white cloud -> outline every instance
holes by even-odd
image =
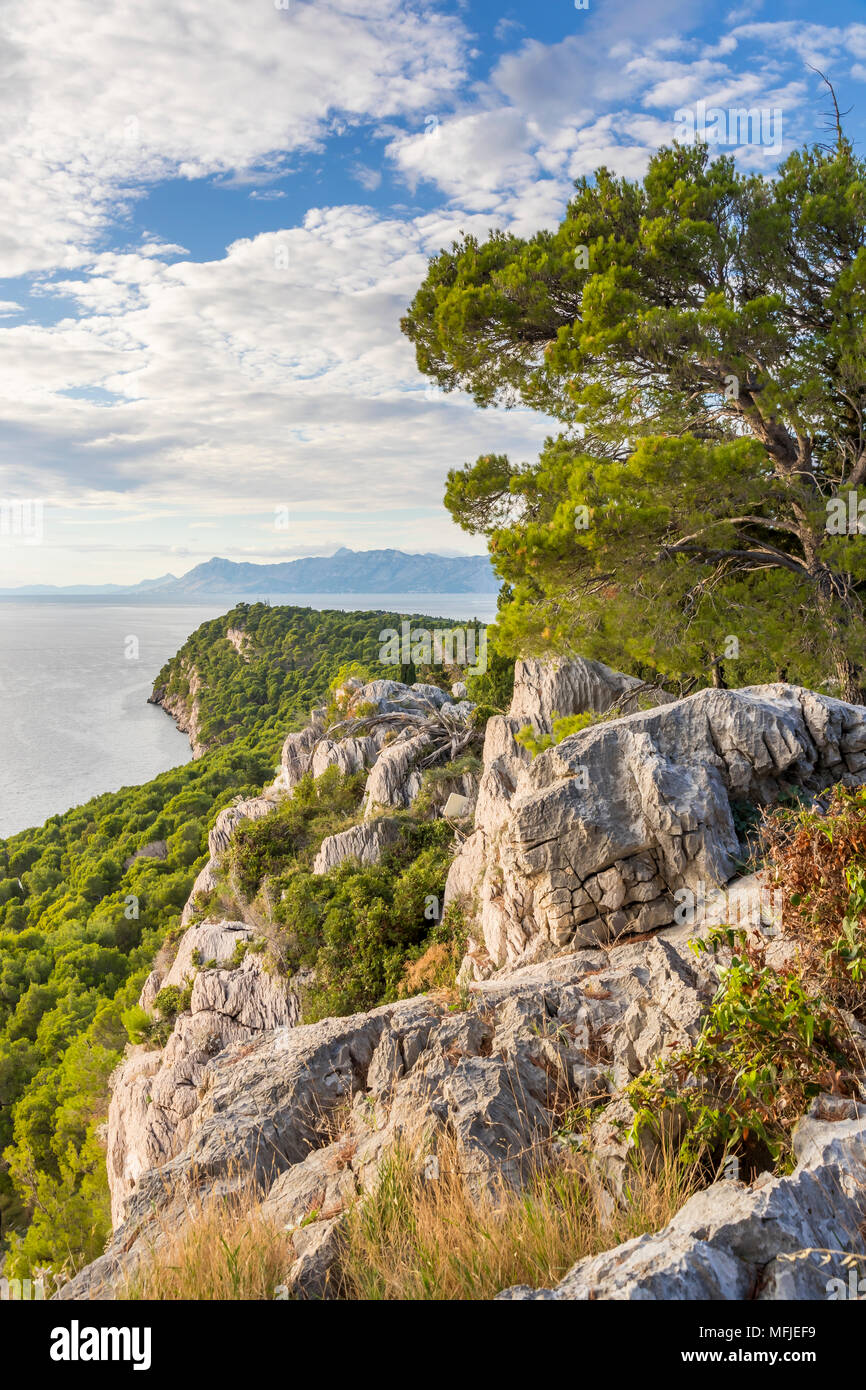
[[[455,17],[391,0],[369,0],[360,8],[350,0],[293,3],[287,12],[261,0],[239,6],[236,0],[173,0],[170,5],[149,6],[134,0],[66,0],[59,6],[33,5],[30,0],[4,0],[4,79],[0,95],[0,194],[5,212],[0,244],[0,276],[79,263],[111,222],[155,180],[223,175],[258,178],[278,171],[289,152],[321,148],[333,113],[340,112],[344,122],[402,116],[446,102],[464,78],[465,30]]]
[[[749,21],[706,40],[706,14],[688,0],[613,0],[574,16],[574,31],[558,43],[522,40],[507,14],[496,25],[497,40],[518,45],[494,59],[487,79],[469,86],[472,38],[456,15],[399,0],[317,0],[278,11],[269,0],[180,0],[152,8],[131,0],[69,0],[49,11],[24,0],[5,0],[4,84],[0,93],[0,276],[37,272],[34,295],[69,316],[56,323],[18,322],[19,298],[0,301],[0,445],[6,465],[2,488],[72,508],[85,536],[114,523],[127,528],[105,553],[163,554],[165,527],[204,528],[219,552],[269,554],[257,528],[275,505],[291,505],[293,554],[319,553],[336,543],[439,548],[460,537],[439,506],[445,472],[490,449],[533,458],[550,423],[522,412],[477,412],[467,399],[428,394],[398,323],[433,254],[462,230],[485,236],[491,224],[526,234],[558,224],[575,180],[602,164],[627,177],[640,177],[654,149],[674,137],[673,112],[682,105],[783,106],[786,147],[814,129],[826,104],[804,61],[844,63],[866,79],[866,28]],[[297,225],[236,241],[223,255],[197,263],[185,248],[150,232],[124,238],[124,221],[159,180],[208,177],[278,211],[290,171],[310,152],[317,156],[311,175],[342,176],[341,205],[310,208]],[[345,201],[382,188],[382,172],[359,127],[382,146],[382,166],[405,182],[407,205],[380,212]],[[770,168],[765,148],[738,150],[742,167]],[[204,536],[183,535],[174,553],[196,555]],[[333,144],[348,135],[351,159]]]
[[[367,191],[373,191],[380,186],[382,179],[381,171],[358,162],[351,166],[352,175]]]
[[[221,261],[164,263],[154,258],[105,253],[95,258],[87,278],[59,284],[61,293],[77,295],[83,313],[53,326],[23,325],[0,334],[7,355],[0,381],[1,438],[12,484],[32,491],[34,468],[41,489],[59,503],[137,500],[186,507],[191,517],[280,504],[367,509],[439,505],[445,472],[490,447],[512,449],[521,459],[535,455],[548,424],[523,412],[479,414],[466,399],[426,393],[410,345],[398,332],[398,321],[425,271],[427,250],[456,235],[457,224],[442,217],[406,221],[382,219],[361,206],[311,210],[302,226],[235,242]],[[108,408],[89,397],[94,390],[112,392],[118,403]]]

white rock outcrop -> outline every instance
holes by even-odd
[[[677,701],[593,662],[520,663],[510,713],[488,720],[480,778],[460,764],[457,779],[476,802],[474,826],[452,864],[445,901],[462,901],[472,925],[461,976],[469,1006],[454,1009],[436,995],[404,1000],[352,1016],[303,1025],[295,992],[250,949],[253,929],[240,922],[202,921],[187,932],[169,969],[152,972],[141,1001],[151,1012],[160,987],[193,983],[190,1009],[176,1020],[163,1050],[132,1049],[115,1075],[108,1125],[108,1165],[116,1232],[105,1254],[62,1289],[61,1298],[107,1297],[168,1232],[186,1221],[192,1196],[256,1187],[266,1212],[291,1229],[295,1257],[286,1282],[300,1296],[327,1296],[342,1214],[376,1185],[383,1159],[398,1141],[421,1155],[446,1132],[474,1192],[519,1189],[539,1161],[556,1155],[562,1113],[577,1104],[599,1107],[586,1143],[592,1174],[611,1203],[623,1189],[631,1108],[623,1088],[653,1062],[697,1037],[724,960],[689,950],[689,937],[731,908],[718,887],[728,884],[756,910],[751,925],[773,931],[774,915],[758,877],[734,879],[742,855],[732,803],[770,804],[792,786],[812,792],[866,781],[866,709],[787,685],[704,691]],[[690,1200],[664,1230],[579,1262],[554,1289],[506,1289],[503,1300],[826,1298],[826,1281],[843,1274],[845,1258],[865,1254],[866,1104],[822,1096],[797,1131],[798,1169],[788,1177],[717,1183]],[[350,717],[326,736],[322,718],[285,741],[279,782],[263,796],[222,811],[209,838],[213,874],[242,819],[269,814],[306,772],[332,765],[367,769],[363,823],[323,841],[313,869],[322,874],[348,858],[373,863],[399,835],[399,815],[418,796],[425,762],[466,749],[471,712],[462,690],[351,680],[341,694]],[[632,712],[593,725],[533,758],[514,738],[522,724],[550,733],[555,716],[615,706]],[[672,926],[678,893],[703,901],[701,920]],[[829,1266],[814,1259],[815,1249],[832,1252]]]
[[[220,811],[208,836],[209,859],[197,875],[181,916],[181,925],[187,925],[193,921],[198,910],[197,903],[201,895],[209,894],[216,887],[217,879],[223,856],[228,848],[234,831],[243,820],[258,820],[270,814],[278,807],[280,797],[274,788],[270,788],[259,797],[245,799]]]
[[[141,1004],[151,1012],[160,987],[193,985],[189,1011],[179,1016],[164,1049],[150,1049],[141,1044],[131,1049],[113,1078],[107,1129],[107,1167],[114,1222],[121,1221],[125,1203],[143,1173],[164,1164],[183,1148],[192,1133],[200,1099],[199,1088],[209,1062],[229,1045],[281,1027],[291,1027],[299,1017],[298,1000],[283,981],[263,970],[260,954],[247,954],[236,968],[228,966],[240,942],[249,946],[255,937],[252,928],[238,922],[205,922],[192,927],[181,940],[176,958],[164,979],[147,978]]]
[[[401,827],[397,820],[382,818],[356,826],[324,839],[314,860],[312,870],[313,874],[325,874],[350,858],[364,865],[378,864],[384,851],[399,840]]]
[[[459,1145],[465,1169],[476,1186],[518,1185],[553,1134],[551,1108],[564,1091],[580,1098],[609,1095],[652,1057],[693,1037],[716,981],[714,964],[694,960],[681,933],[668,933],[651,942],[575,953],[479,985],[474,1008],[455,1012],[425,995],[347,1018],[295,1025],[291,1004],[250,954],[236,971],[202,971],[195,977],[191,1013],[180,1018],[163,1053],[134,1049],[115,1079],[109,1121],[109,1171],[117,1233],[106,1254],[64,1290],[63,1297],[90,1297],[108,1289],[173,1224],[183,1223],[191,1191],[226,1191],[255,1179],[269,1211],[290,1225],[330,1220],[376,1180],[380,1160],[399,1139],[421,1142],[447,1128]],[[337,1139],[329,1117],[338,1105],[346,1116]]]
[[[488,723],[473,835],[466,840],[449,876],[445,901],[460,897],[475,920],[466,968],[470,978],[570,945],[609,940],[657,928],[675,920],[677,889],[710,893],[734,876],[741,851],[731,804],[735,799],[765,805],[793,786],[817,792],[837,782],[856,784],[866,779],[866,710],[786,684],[733,690],[707,689],[685,699],[591,726],[532,759],[513,738],[515,720],[500,717]]]
[[[551,732],[554,719],[588,711],[603,714],[616,707],[624,714],[657,705],[672,703],[675,698],[662,690],[612,669],[600,662],[586,659],[564,660],[544,660],[531,658],[516,661],[513,694],[509,712],[510,717],[523,723],[531,723],[538,732]]]

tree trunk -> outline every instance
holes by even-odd
[[[848,703],[855,704],[865,704],[866,700],[860,678],[861,674],[861,668],[857,667],[842,650],[838,649],[834,652],[834,665],[839,685],[839,693],[838,698]]]

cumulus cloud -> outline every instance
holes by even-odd
[[[810,108],[807,62],[844,45],[853,57],[861,53],[863,25],[842,29],[785,22],[744,24],[709,44],[691,33],[698,20],[694,7],[671,0],[661,8],[636,5],[632,0],[612,0],[578,31],[553,44],[528,38],[496,61],[486,82],[451,113],[423,131],[400,132],[390,140],[385,153],[412,188],[434,184],[455,205],[496,218],[520,231],[527,231],[530,214],[539,226],[552,226],[561,215],[571,181],[603,164],[624,177],[640,177],[655,149],[682,134],[675,121],[676,110],[702,103],[726,109],[755,106],[783,113],[783,151],[800,142],[812,128],[815,111]],[[744,143],[735,151],[742,168],[764,168],[781,153],[774,135],[772,154],[766,145]],[[788,69],[778,59],[785,53]]]
[[[492,224],[526,235],[559,222],[574,181],[602,165],[638,178],[656,147],[674,137],[676,109],[687,105],[783,107],[785,148],[814,131],[825,105],[808,61],[866,79],[866,26],[773,22],[747,1],[716,36],[693,0],[614,0],[573,15],[573,33],[544,44],[503,14],[488,72],[477,80],[479,54],[462,15],[410,0],[293,0],[286,11],[267,0],[179,0],[155,8],[130,0],[70,0],[52,9],[5,0],[4,84],[0,90],[0,276],[16,277],[0,301],[0,435],[4,495],[39,495],[78,519],[86,536],[124,516],[137,554],[168,550],[168,518],[206,529],[224,554],[227,525],[247,526],[244,536],[232,534],[233,553],[271,553],[255,530],[275,507],[287,504],[304,520],[293,554],[318,553],[337,543],[439,547],[460,538],[439,505],[445,471],[493,448],[521,459],[534,457],[551,423],[522,412],[478,412],[468,400],[427,390],[398,324],[433,254],[462,230],[484,236]],[[207,261],[139,225],[153,186],[203,178],[241,189],[250,218],[286,212],[284,229],[243,237]],[[328,206],[289,203],[290,175],[309,154],[340,190]],[[742,167],[770,168],[767,148],[752,145],[736,152]],[[384,170],[403,184],[406,204],[388,204]]]
[[[205,508],[339,502],[367,508],[438,504],[445,471],[490,447],[511,447],[523,458],[536,453],[546,423],[524,413],[481,415],[464,399],[426,391],[397,323],[426,268],[426,253],[458,232],[446,218],[386,219],[361,206],[310,210],[302,226],[235,242],[220,261],[165,263],[150,257],[104,253],[94,259],[85,278],[58,282],[58,292],[78,300],[80,314],[54,325],[28,324],[6,330],[7,366],[1,377],[4,455],[22,462],[9,468],[13,481],[26,488],[35,458],[41,486],[60,502],[125,494]],[[110,392],[110,409],[89,397],[94,390]]]
[[[82,254],[99,242],[100,235],[157,180],[221,175],[274,175],[290,153],[321,147],[334,112],[349,123],[372,117],[400,117],[444,102],[464,79],[465,30],[455,17],[396,0],[369,0],[360,8],[350,0],[295,0],[286,11],[262,0],[240,6],[237,0],[177,0],[154,7],[130,0],[67,0],[60,6],[32,5],[31,0],[4,0],[4,78],[0,94],[0,192],[5,210],[0,242],[0,277],[82,262]]]

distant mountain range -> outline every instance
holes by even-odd
[[[361,594],[420,593],[496,593],[500,586],[487,556],[446,557],[434,554],[412,554],[390,549],[357,552],[344,547],[329,557],[312,557],[277,563],[261,564],[214,558],[197,566],[180,578],[170,574],[128,586],[114,584],[54,586],[36,585],[0,589],[0,595],[13,596],[40,595],[123,596],[175,600],[222,595],[251,595],[335,593]]]

